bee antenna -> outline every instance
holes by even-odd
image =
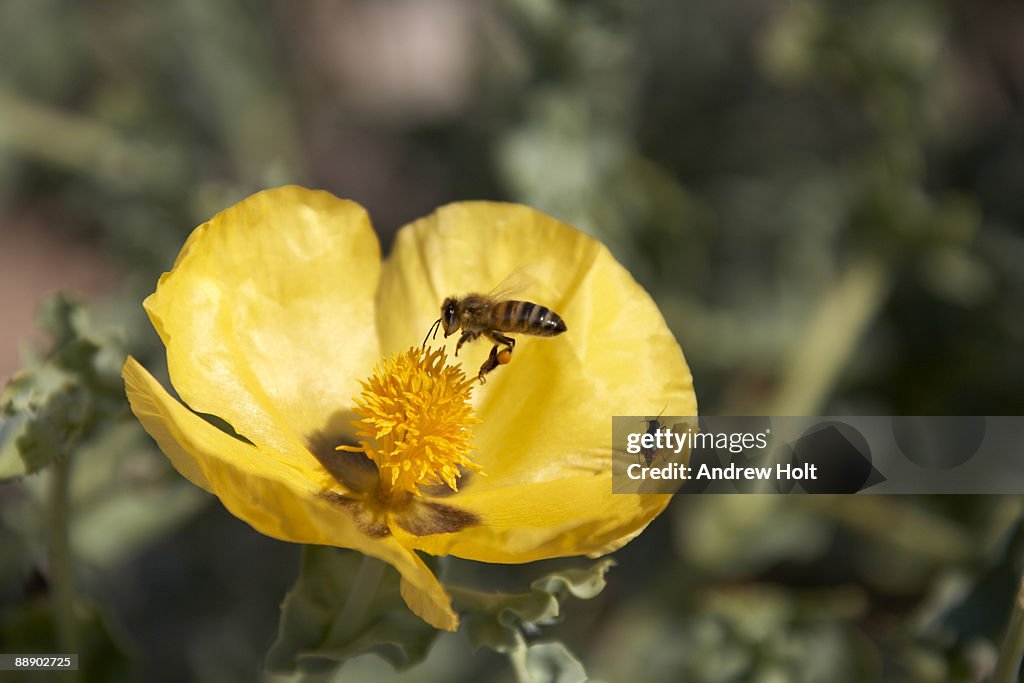
[[[441,323],[441,318],[438,318],[433,324],[430,328],[423,342],[422,347],[426,347],[427,341],[431,338],[431,334],[433,334],[436,339],[436,334],[438,330]]]
[[[655,419],[655,421],[660,421],[660,419],[663,415],[665,411],[666,409],[667,411],[667,403],[665,406]],[[652,421],[645,418],[642,420],[644,423],[648,423]]]

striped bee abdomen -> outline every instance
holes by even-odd
[[[490,323],[494,328],[503,332],[515,332],[547,337],[559,335],[567,330],[566,325],[559,315],[547,307],[528,301],[509,300],[500,302],[493,306],[490,313]]]

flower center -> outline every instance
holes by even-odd
[[[376,463],[380,472],[380,492],[383,499],[391,501],[412,495],[420,495],[419,486],[444,484],[456,491],[461,467],[477,471],[482,469],[470,459],[472,435],[468,426],[479,422],[469,401],[473,384],[459,367],[448,365],[445,349],[413,348],[382,360],[375,368],[370,378],[362,383],[362,394],[354,400],[356,413],[361,419],[355,423],[361,448],[339,447],[339,450],[360,450]]]

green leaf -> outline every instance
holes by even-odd
[[[396,570],[384,563],[356,552],[319,546],[308,546],[304,548],[298,580],[284,600],[277,639],[267,655],[266,668],[275,673],[301,672],[305,674],[323,674],[334,670],[350,657],[373,652],[397,668],[407,668],[422,661],[440,632],[417,617],[409,610],[399,592],[400,577]]]
[[[463,623],[470,641],[477,646],[487,646],[508,656],[515,670],[518,680],[524,683],[564,683],[587,680],[581,664],[563,644],[555,642],[528,644],[525,634],[539,632],[539,627],[556,623],[562,619],[562,603],[569,595],[582,599],[591,599],[600,593],[606,585],[605,575],[614,562],[608,558],[583,569],[571,569],[553,573],[532,582],[530,592],[518,594],[486,593],[459,587],[449,587],[463,616]]]
[[[8,418],[0,418],[0,482],[5,480],[24,476],[27,472],[25,463],[22,459],[15,442],[16,438],[22,433],[25,421],[22,416]]]
[[[0,480],[21,476],[43,469],[56,459],[66,457],[81,440],[88,437],[103,418],[128,413],[117,368],[124,356],[120,343],[111,335],[92,331],[84,307],[61,293],[44,301],[39,312],[40,322],[52,338],[52,348],[47,354],[14,376],[0,395],[0,406],[7,419],[0,433]]]
[[[581,662],[560,642],[532,644],[526,647],[525,654],[519,662],[519,652],[512,661],[519,680],[540,683],[581,683],[589,679]]]
[[[40,470],[52,463],[55,459],[67,456],[71,449],[91,430],[93,419],[93,402],[90,393],[71,379],[57,386],[51,393],[31,397],[25,412],[27,418],[24,429],[14,442],[28,473]],[[26,392],[36,393],[37,387],[27,382]],[[46,374],[44,368],[40,375]]]

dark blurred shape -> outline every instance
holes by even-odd
[[[799,464],[809,464],[817,466],[818,478],[800,481],[800,485],[809,493],[839,493],[852,494],[882,481],[878,472],[873,467],[871,461],[871,451],[866,439],[855,428],[840,422],[825,422],[812,428],[791,446],[794,459]]]
[[[976,454],[986,434],[986,421],[984,416],[950,416],[941,418],[904,416],[894,418],[892,427],[893,435],[903,454],[920,466],[931,469],[944,469],[956,467],[963,464]]]

